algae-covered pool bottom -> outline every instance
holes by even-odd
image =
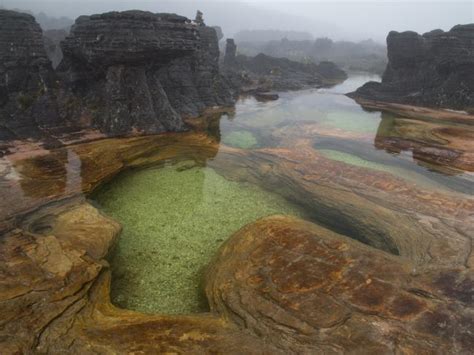
[[[150,313],[181,314],[206,311],[208,307],[202,288],[204,270],[223,242],[241,227],[262,217],[275,214],[288,214],[305,218],[304,212],[281,197],[251,185],[228,181],[210,168],[192,167],[188,163],[125,173],[100,190],[94,197],[100,204],[105,212],[122,223],[123,231],[111,259],[113,273],[111,293],[113,303],[124,308]]]

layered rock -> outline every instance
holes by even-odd
[[[224,68],[227,76],[234,86],[240,89],[244,92],[249,92],[275,90],[283,91],[288,90],[297,90],[312,87],[318,87],[329,86],[345,80],[347,77],[346,73],[337,67],[334,63],[328,62],[321,62],[320,64],[296,62],[285,58],[275,58],[261,53],[254,57],[250,57],[242,55],[236,55],[237,49],[235,42],[228,38],[224,60]]]
[[[183,116],[198,116],[206,107],[233,104],[233,96],[219,73],[219,58],[218,39],[215,29],[205,26],[203,19],[193,22],[184,17],[173,14],[156,14],[139,11],[114,12],[97,15],[78,17],[68,36],[61,43],[61,51],[56,44],[65,33],[47,33],[46,47],[55,63],[64,55],[56,75],[47,56],[40,27],[31,16],[9,11],[2,11],[0,29],[0,69],[2,80],[0,84],[3,133],[5,139],[14,137],[23,138],[35,136],[33,130],[41,131],[44,125],[51,129],[49,133],[56,136],[65,132],[86,129],[97,129],[108,135],[155,133],[187,130]]]
[[[262,338],[287,354],[392,353],[450,353],[454,348],[456,353],[469,353],[474,345],[471,329],[474,324],[474,313],[472,307],[472,274],[462,270],[445,270],[437,275],[417,273],[410,262],[372,249],[316,225],[289,217],[277,216],[263,219],[245,227],[229,239],[208,271],[206,290],[212,309],[251,333]]]
[[[452,348],[466,354],[472,346],[473,306],[472,246],[474,201],[469,196],[425,189],[383,172],[375,172],[327,159],[312,148],[313,139],[299,139],[289,148],[278,147],[255,150],[242,150],[223,146],[207,135],[190,132],[155,136],[105,139],[25,156],[8,156],[12,169],[2,168],[2,199],[0,205],[0,228],[3,232],[0,244],[0,346],[6,353],[89,353],[126,352],[227,353],[368,353],[448,352]],[[188,159],[210,166],[230,180],[259,184],[310,207],[320,226],[288,217],[270,217],[256,222],[233,235],[220,251],[208,272],[206,288],[212,309],[210,314],[182,316],[150,315],[117,309],[109,301],[110,270],[105,259],[121,227],[87,203],[82,196],[125,169]],[[357,238],[366,245],[345,236]]]
[[[0,139],[11,139],[25,136],[42,137],[42,128],[60,125],[60,121],[56,110],[54,97],[52,92],[55,84],[55,77],[50,61],[47,56],[44,46],[41,28],[31,15],[0,9]]]
[[[158,76],[173,108],[182,116],[197,116],[205,107],[222,106],[229,106],[234,104],[234,98],[227,82],[221,75],[219,69],[219,56],[220,54],[217,34],[215,29],[201,24],[195,28],[199,40],[197,49],[192,55],[175,60],[171,62],[160,70]]]
[[[115,134],[124,134],[134,130],[149,133],[184,130],[184,124],[179,115],[171,105],[159,79],[159,70],[172,61],[182,57],[191,56],[199,48],[199,40],[195,26],[190,25],[186,18],[176,15],[158,14],[136,11],[128,11],[120,13],[115,12],[98,15],[79,17],[72,28],[71,33],[62,44],[64,59],[59,68],[76,95],[80,96],[92,119],[91,124],[108,133]]]
[[[467,25],[457,25],[447,32],[440,30],[431,31],[422,35],[409,31],[400,33],[393,31],[387,36],[388,56],[389,61],[381,83],[371,82],[367,83],[349,96],[358,98],[419,105],[467,110],[474,110],[474,24]]]

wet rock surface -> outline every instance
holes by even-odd
[[[206,290],[212,309],[228,319],[289,353],[347,353],[450,352],[455,348],[457,353],[467,353],[474,343],[470,328],[474,323],[472,304],[465,304],[462,297],[452,297],[434,288],[431,282],[426,282],[425,275],[417,273],[413,266],[388,254],[382,253],[315,225],[292,218],[280,216],[262,219],[236,233],[221,249],[208,274]],[[452,275],[458,274],[469,289],[472,280],[459,270],[452,270]],[[450,287],[454,286],[454,280],[449,280]]]
[[[75,145],[26,157],[8,156],[18,176],[4,170],[1,186],[11,186],[2,193],[1,217],[3,233],[0,243],[0,311],[5,317],[1,319],[0,336],[1,347],[9,352],[83,353],[132,352],[138,349],[146,353],[161,352],[275,353],[334,352],[386,353],[434,351],[468,353],[474,340],[470,332],[473,322],[472,265],[473,201],[462,194],[456,197],[421,189],[383,172],[367,174],[367,170],[326,159],[312,148],[313,140],[303,137],[290,148],[242,150],[220,145],[207,135],[197,132],[121,139],[107,139]],[[85,202],[82,196],[127,168],[145,167],[162,162],[189,160],[208,165],[228,179],[258,184],[313,207],[318,225],[287,217],[272,217],[252,223],[230,238],[220,251],[208,272],[206,287],[212,313],[192,316],[170,316],[148,315],[117,309],[109,301],[110,270],[104,258],[120,232],[120,225]],[[346,236],[359,237],[363,244]]]
[[[420,35],[414,32],[410,31],[400,33],[393,31],[388,34],[387,41],[389,62],[383,76],[381,83],[369,82],[349,95],[352,97],[389,102],[403,103],[423,106],[448,108],[472,111],[474,107],[474,54],[473,50],[474,32],[474,23],[465,25],[457,25],[447,32],[436,30]]]

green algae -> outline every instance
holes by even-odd
[[[234,147],[244,149],[250,149],[256,147],[258,144],[257,138],[249,131],[234,131],[230,133],[223,136],[222,141],[225,144]]]
[[[113,274],[111,291],[112,301],[120,307],[150,313],[182,314],[206,311],[208,306],[202,291],[202,278],[205,267],[215,254],[220,245],[231,235],[243,226],[262,217],[275,214],[288,214],[305,218],[304,212],[278,195],[267,192],[255,186],[228,181],[210,168],[196,167],[187,162],[177,165],[125,173],[100,190],[94,197],[102,206],[105,212],[123,224],[123,231],[111,259]]]

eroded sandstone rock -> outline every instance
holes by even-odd
[[[388,56],[389,62],[382,78],[382,83],[369,82],[350,95],[352,97],[358,97],[373,100],[439,107],[467,110],[473,110],[474,106],[474,41],[474,23],[465,25],[457,25],[447,32],[436,30],[420,35],[411,31],[399,33],[394,31],[390,32],[387,38]]]
[[[454,348],[461,354],[472,346],[473,307],[472,246],[472,200],[417,188],[384,172],[367,174],[364,169],[325,159],[303,138],[291,148],[270,148],[251,151],[221,146],[205,134],[188,133],[120,139],[108,139],[80,144],[12,161],[18,175],[7,171],[1,182],[10,186],[0,205],[3,233],[0,242],[0,312],[6,316],[0,322],[0,344],[9,352],[78,353],[137,352],[239,353],[370,352],[379,353],[437,351],[445,352]],[[86,203],[82,196],[125,169],[181,159],[193,159],[202,164],[206,163],[230,179],[260,184],[308,206],[315,214],[315,219],[337,230],[339,234],[320,226],[286,217],[275,217],[259,221],[245,228],[230,239],[209,271],[207,290],[214,313],[203,315],[173,317],[141,314],[114,308],[109,301],[110,272],[104,258],[119,233],[120,226]],[[370,246],[351,240],[346,236],[357,237]]]
[[[234,97],[224,78],[219,74],[219,51],[216,30],[174,14],[156,14],[140,11],[114,12],[96,15],[79,17],[68,36],[61,42],[61,52],[57,47],[57,34],[49,34],[46,45],[54,60],[58,60],[58,55],[64,56],[55,74],[45,50],[41,29],[32,16],[2,9],[0,33],[0,102],[2,131],[0,139],[29,138],[50,139],[59,145],[58,136],[71,132],[79,136],[84,129],[97,129],[107,135],[118,135],[145,134],[187,130],[184,117],[199,115],[205,108],[234,104]]]
[[[44,48],[41,28],[36,22],[33,16],[8,10],[0,10],[0,140],[7,140],[22,137],[28,137],[43,138],[44,134],[41,129],[61,125],[61,121],[57,112],[53,91],[56,79],[49,59]]]
[[[474,323],[472,278],[457,270],[452,270],[452,275],[459,273],[463,290],[469,294],[467,305],[462,293],[443,294],[425,279],[425,275],[419,274],[410,262],[370,248],[316,225],[289,217],[277,216],[263,219],[242,229],[224,244],[208,272],[206,290],[212,310],[288,353],[450,353],[468,353],[474,344],[474,337],[470,331]],[[441,276],[452,288],[458,281]]]

